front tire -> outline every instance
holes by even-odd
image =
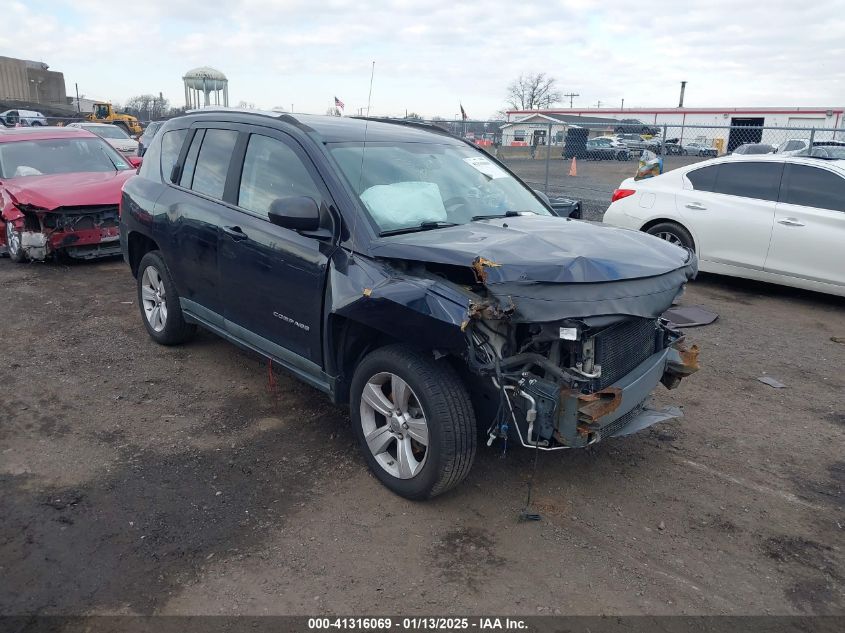
[[[137,276],[137,295],[143,322],[151,338],[161,345],[175,345],[187,341],[195,333],[196,325],[187,323],[184,319],[179,302],[179,297],[169,272],[162,257],[158,251],[152,251],[145,254],[139,264]]]
[[[694,241],[689,231],[682,226],[674,222],[661,222],[649,228],[646,232],[659,238],[679,246],[694,250]]]
[[[354,431],[369,467],[378,480],[396,494],[412,500],[429,499],[445,492],[460,483],[467,475],[473,462],[477,445],[476,421],[466,388],[453,368],[444,360],[436,361],[430,356],[401,345],[392,345],[375,350],[365,357],[355,370],[352,381],[350,410]]]
[[[23,263],[28,259],[23,249],[22,244],[21,232],[15,229],[11,221],[5,222],[6,244],[8,254],[11,260],[16,263]]]

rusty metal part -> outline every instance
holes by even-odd
[[[486,319],[499,320],[509,318],[516,308],[512,302],[508,306],[502,307],[495,301],[488,300],[481,303],[469,302],[468,317],[471,319]]]
[[[608,387],[608,388],[589,394],[582,394],[578,396],[578,411],[579,419],[589,423],[594,423],[600,418],[616,410],[620,405],[622,401],[622,389],[617,387]]]
[[[615,411],[622,404],[622,389],[618,387],[610,387],[588,394],[581,393],[576,390],[567,388],[561,390],[561,398],[575,398],[577,402],[577,416],[579,421],[588,424],[594,424],[601,418]]]
[[[678,341],[672,347],[671,354],[664,373],[661,379],[661,383],[668,389],[673,389],[677,387],[682,379],[698,371],[700,367],[699,356],[700,349],[698,345],[694,344],[687,348],[683,341]]]
[[[476,278],[479,283],[486,283],[488,273],[483,269],[486,267],[499,267],[502,265],[479,256],[472,261],[471,266]]]
[[[689,375],[700,369],[699,358],[700,349],[698,345],[694,344],[688,348],[681,342],[676,347],[682,362],[683,366],[686,371],[685,375]]]

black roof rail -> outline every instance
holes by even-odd
[[[348,118],[385,123],[389,123],[414,127],[428,131],[444,134],[454,138],[460,138],[440,126],[428,122],[415,120],[383,117],[351,116],[346,118]]]

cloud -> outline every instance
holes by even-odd
[[[618,0],[585,0],[461,3],[446,0],[362,2],[286,0],[245,0],[235,3],[218,0],[148,0],[133,21],[114,9],[113,3],[97,0],[73,0],[63,4],[13,1],[5,23],[17,25],[0,33],[0,54],[44,60],[88,95],[122,101],[135,94],[162,91],[177,105],[182,97],[181,75],[192,66],[212,65],[228,75],[232,102],[243,100],[265,106],[294,103],[297,110],[323,112],[337,93],[350,111],[365,106],[372,60],[376,61],[373,107],[378,114],[401,114],[406,108],[429,115],[453,116],[459,99],[473,116],[488,116],[503,106],[505,85],[522,72],[545,72],[557,78],[563,91],[581,93],[575,105],[618,104],[623,97],[627,106],[675,106],[680,80],[688,80],[686,103],[691,106],[836,105],[844,91],[845,16],[836,0],[800,4],[783,0],[738,5],[733,1],[631,3]]]

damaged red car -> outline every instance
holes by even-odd
[[[51,128],[20,128],[0,131],[0,254],[7,254],[14,262],[43,261],[55,255],[62,254],[79,259],[91,259],[119,254],[118,205],[123,184],[133,175],[141,159],[123,157],[98,136],[84,130],[55,127]]]

